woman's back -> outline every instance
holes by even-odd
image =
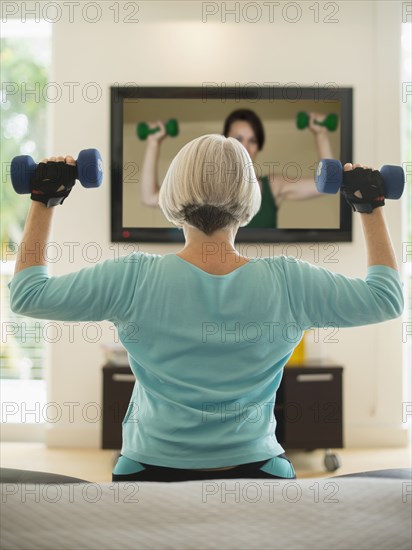
[[[275,438],[276,421],[273,412],[276,393],[281,381],[283,368],[307,328],[334,324],[339,328],[376,323],[398,317],[403,308],[402,285],[398,271],[383,265],[370,266],[365,279],[352,279],[289,257],[251,259],[225,275],[209,273],[175,254],[159,255],[140,252],[59,277],[47,277],[47,266],[35,266],[19,272],[10,284],[13,311],[41,318],[69,321],[108,320],[116,324],[120,340],[129,353],[130,365],[137,379],[127,413],[123,422],[123,455],[140,462],[178,468],[213,468],[262,460],[281,454],[284,450]],[[78,299],[72,300],[74,288]]]

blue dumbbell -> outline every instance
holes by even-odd
[[[100,187],[103,177],[103,164],[101,156],[98,150],[94,149],[87,149],[81,151],[76,162],[77,173],[76,177],[81,183],[83,187],[87,188]],[[34,176],[37,165],[31,156],[24,155],[14,157],[11,163],[11,179],[14,190],[19,194],[27,194],[31,193],[31,183]]]
[[[316,174],[316,184],[317,190],[321,193],[336,194],[341,187],[343,182],[343,168],[341,162],[335,159],[324,159],[318,163]],[[384,183],[384,198],[396,200],[401,197],[404,189],[405,179],[404,171],[401,166],[388,165],[384,165],[380,170]]]

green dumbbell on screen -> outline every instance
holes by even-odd
[[[138,138],[142,140],[146,140],[149,135],[158,132],[160,129],[160,127],[153,128],[149,128],[148,124],[145,122],[141,122],[137,124],[136,131]],[[172,137],[176,137],[179,133],[178,123],[176,119],[171,119],[165,123],[166,134]]]
[[[326,127],[330,132],[335,131],[338,125],[338,115],[333,113],[327,115],[325,119],[321,122],[315,120],[314,123],[318,125]],[[297,112],[296,122],[297,128],[302,130],[308,127],[310,118],[307,112]]]

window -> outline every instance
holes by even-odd
[[[34,408],[29,404],[46,402],[45,376],[46,358],[46,348],[42,334],[44,322],[13,314],[9,307],[9,292],[7,285],[14,272],[15,257],[22,234],[25,219],[31,201],[13,191],[10,178],[10,161],[16,155],[29,155],[37,160],[46,156],[47,146],[48,110],[44,92],[48,79],[51,57],[51,24],[27,21],[23,23],[16,20],[2,25],[1,48],[2,81],[0,106],[1,110],[1,164],[2,168],[1,187],[1,242],[2,250],[1,273],[1,317],[2,349],[0,359],[0,379],[2,399],[0,422],[36,422],[36,418],[22,417],[22,403],[29,410]]]
[[[412,39],[411,32],[411,23],[403,23],[401,37],[401,77],[402,101],[401,110],[402,162],[406,177],[406,186],[402,200],[403,206],[402,217],[403,221],[402,236],[402,271],[405,295],[405,306],[402,330],[402,334],[404,365],[404,406],[411,403],[411,365],[412,347],[411,343],[412,337],[412,265],[411,261],[412,253],[412,146],[412,103],[410,98],[412,82],[411,65],[412,61],[411,48]]]

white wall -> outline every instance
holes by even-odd
[[[68,246],[61,260],[52,266],[52,273],[58,275],[90,265],[79,251],[88,243],[96,242],[102,251],[102,259],[113,257],[115,249],[122,255],[130,251],[126,246],[110,244],[109,194],[110,85],[135,81],[140,85],[200,85],[204,82],[234,83],[295,82],[304,85],[333,83],[354,88],[354,160],[379,168],[382,164],[400,164],[400,27],[402,20],[402,2],[346,1],[328,4],[338,6],[334,23],[322,22],[333,10],[320,3],[319,22],[314,23],[313,2],[299,2],[302,18],[293,24],[282,18],[282,7],[290,20],[297,13],[285,1],[274,7],[274,22],[269,21],[269,8],[261,1],[262,19],[254,24],[242,18],[237,24],[229,14],[226,23],[221,21],[221,12],[202,22],[202,2],[139,2],[138,23],[115,23],[109,2],[101,2],[102,19],[93,25],[76,15],[73,23],[63,19],[54,25],[52,80],[59,83],[79,82],[73,103],[66,94],[52,106],[52,139],[50,153],[76,155],[82,148],[97,147],[107,163],[104,187],[85,193],[76,188],[63,207],[56,208],[52,240],[59,243],[78,242],[73,261],[69,261]],[[378,325],[340,330],[335,344],[323,344],[322,352],[335,364],[344,365],[344,433],[346,446],[403,445],[407,440],[406,426],[402,422],[402,320],[398,319]],[[72,342],[68,327],[64,326],[62,341],[52,345],[48,387],[48,401],[80,403],[74,422],[62,421],[48,425],[47,441],[50,445],[100,447],[100,424],[81,420],[80,408],[93,401],[101,405],[103,356],[99,344],[114,342],[108,323],[102,323],[103,335],[99,343],[93,345],[82,338],[80,326],[73,328],[75,338]],[[320,265],[352,277],[363,277],[366,273],[366,259],[359,217],[354,215],[353,243],[339,243],[338,264],[324,264],[327,253],[320,244]],[[389,200],[385,210],[398,261],[401,266],[401,204]],[[91,103],[82,98],[79,89],[90,82],[97,82],[104,93],[99,101]],[[143,243],[134,248],[159,254],[177,252],[182,246]],[[314,262],[313,250],[302,244],[303,259]],[[244,15],[249,19],[255,16],[252,6]],[[222,9],[222,3],[212,2],[208,7]],[[262,255],[270,255],[268,247],[262,244]],[[312,346],[311,353],[315,355],[320,351]]]

